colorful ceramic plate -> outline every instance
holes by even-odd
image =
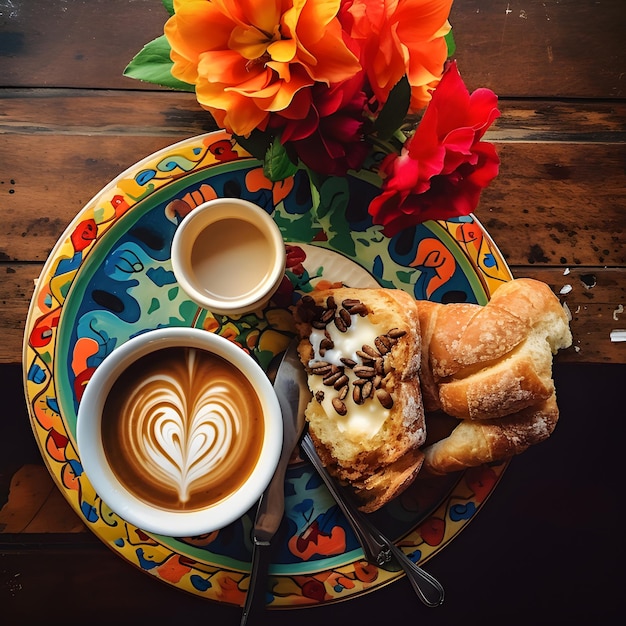
[[[265,369],[283,351],[293,334],[290,307],[306,292],[321,284],[383,285],[404,289],[419,299],[486,303],[496,286],[512,278],[505,262],[483,227],[471,216],[444,222],[428,222],[388,240],[368,218],[367,203],[380,191],[375,158],[362,173],[329,182],[333,205],[318,222],[312,219],[310,188],[304,172],[275,185],[264,177],[261,165],[222,131],[182,141],[139,162],[110,183],[76,216],[51,253],[38,282],[27,319],[23,355],[26,393],[34,433],[53,479],[88,527],[104,542],[140,569],[177,587],[216,601],[242,605],[248,584],[253,511],[221,531],[197,537],[177,538],[150,535],[118,518],[97,496],[82,470],[80,452],[75,446],[76,417],[84,386],[107,354],[136,334],[164,326],[195,326],[223,335],[242,345]],[[182,217],[203,201],[224,196],[244,198],[258,204],[271,214],[283,232],[288,258],[285,280],[270,305],[262,312],[229,319],[198,308],[185,295],[174,280],[170,262],[171,238]],[[350,598],[391,582],[403,574],[366,563],[355,537],[310,464],[294,457],[286,481],[286,514],[276,539],[268,587],[270,607],[308,606]],[[424,562],[445,546],[473,517],[499,481],[505,462],[437,479],[419,479],[405,494],[375,514],[375,522],[416,561]]]

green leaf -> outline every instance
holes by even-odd
[[[162,2],[165,8],[168,12],[170,16],[174,15],[174,9],[173,4],[174,0],[162,0]]]
[[[456,51],[456,45],[452,29],[450,30],[445,37],[446,42],[448,50],[448,58],[452,57]]]
[[[346,215],[350,197],[348,182],[347,178],[335,176],[326,177],[318,176],[310,171],[311,190],[313,202],[313,211],[317,220],[322,227],[333,247],[349,256],[355,256],[355,245]]]
[[[279,138],[274,138],[266,153],[264,161],[264,174],[271,182],[278,182],[295,174],[298,168],[291,160],[283,144],[281,143]]]
[[[404,76],[392,89],[387,100],[379,114],[374,124],[378,137],[384,140],[391,138],[395,132],[403,122],[409,109],[411,93],[411,88],[406,76]]]
[[[164,34],[149,43],[134,57],[124,71],[125,76],[159,85],[183,91],[194,91],[194,86],[175,78],[171,73],[172,61],[170,57],[170,46],[165,36]]]
[[[255,129],[247,137],[234,135],[237,142],[254,157],[263,163],[264,174],[271,182],[277,182],[294,175],[298,169],[297,164],[292,161],[284,145],[280,142],[280,138],[271,133]]]

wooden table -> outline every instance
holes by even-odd
[[[391,611],[436,625],[479,620],[486,624],[606,622],[618,610],[624,581],[621,482],[626,345],[615,331],[626,328],[626,86],[625,20],[622,0],[532,0],[513,2],[469,0],[455,3],[452,14],[461,72],[469,88],[489,87],[499,95],[502,116],[489,134],[503,160],[499,177],[483,195],[476,215],[493,237],[516,277],[528,276],[546,281],[570,309],[574,346],[556,356],[554,372],[562,418],[552,438],[515,459],[477,519],[427,566],[446,586],[447,602],[438,609],[425,610],[412,596],[405,580],[346,603],[306,610],[272,612],[272,623],[377,623]],[[19,521],[0,527],[0,622],[10,624],[130,622],[206,619],[225,624],[238,624],[239,609],[212,603],[160,584],[117,557],[88,532],[51,482],[31,432],[22,390],[21,351],[22,336],[33,285],[53,245],[82,206],[109,181],[140,158],[177,141],[216,128],[191,95],[158,90],[121,77],[125,64],[144,43],[160,34],[166,15],[158,0],[100,0],[45,3],[0,1],[0,272],[0,337],[0,507],[6,505],[10,486]]]

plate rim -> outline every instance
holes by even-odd
[[[144,157],[121,172],[90,199],[72,219],[62,233],[52,249],[42,268],[29,305],[24,331],[22,354],[24,390],[29,412],[29,421],[46,466],[54,479],[55,483],[73,508],[79,512],[67,489],[52,465],[52,458],[47,451],[36,427],[36,421],[31,404],[31,396],[28,386],[28,357],[32,350],[29,341],[29,334],[33,329],[34,319],[38,305],[36,301],[42,281],[50,275],[54,262],[76,228],[84,219],[87,212],[94,209],[95,205],[112,191],[118,188],[119,182],[171,153],[211,137],[229,137],[223,129],[187,138],[164,147],[151,154]],[[327,604],[333,602],[347,600],[377,589],[401,577],[402,572],[396,572],[387,579],[379,582],[374,586],[343,598],[333,598],[318,604]],[[513,279],[503,256],[487,231],[472,213],[469,218],[478,226],[483,236],[487,238],[492,248],[508,274],[507,280]],[[494,490],[509,462],[493,465],[498,471],[495,482],[484,501],[480,503],[481,507]],[[456,530],[451,537],[442,543],[441,547],[424,556],[420,561],[426,561],[449,543],[461,530]],[[483,284],[479,276],[479,281],[488,299],[490,294],[488,285]],[[285,605],[294,608],[302,604],[308,606],[319,603],[300,603],[296,602]],[[71,292],[72,285],[67,295],[60,305],[62,316],[66,300]],[[98,538],[109,545],[112,543],[90,528]],[[436,226],[452,238],[451,234],[437,222]],[[79,269],[90,255],[90,249],[81,261]],[[214,165],[209,165],[194,173],[200,174]],[[169,188],[170,183],[166,183],[154,191]],[[406,551],[405,538],[398,542]],[[80,462],[78,452],[74,449],[76,461]],[[140,199],[129,207],[129,211],[141,201]],[[70,438],[71,443],[75,448],[76,442]],[[119,220],[115,220],[111,226],[115,226]],[[464,472],[458,480],[464,480]],[[243,154],[248,154],[244,149],[240,149]],[[248,161],[255,161],[248,155]],[[462,523],[461,529],[468,524]],[[56,367],[55,358],[52,365]],[[341,255],[342,251],[334,251]],[[328,568],[323,568],[319,571],[324,571]],[[194,592],[191,588],[185,590]]]

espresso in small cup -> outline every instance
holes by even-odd
[[[258,499],[273,475],[282,443],[282,422],[278,402],[264,371],[241,348],[221,337],[202,330],[177,328],[152,331],[129,341],[107,357],[88,384],[79,407],[77,441],[82,464],[97,493],[121,517],[145,530],[172,536],[196,535],[219,529],[243,515]]]
[[[193,209],[180,224],[173,238],[171,258],[173,270],[179,284],[191,299],[201,306],[219,314],[238,315],[262,308],[269,300],[278,287],[284,275],[286,256],[284,244],[279,228],[268,213],[258,206],[245,200],[232,198],[222,198],[209,201]]]

